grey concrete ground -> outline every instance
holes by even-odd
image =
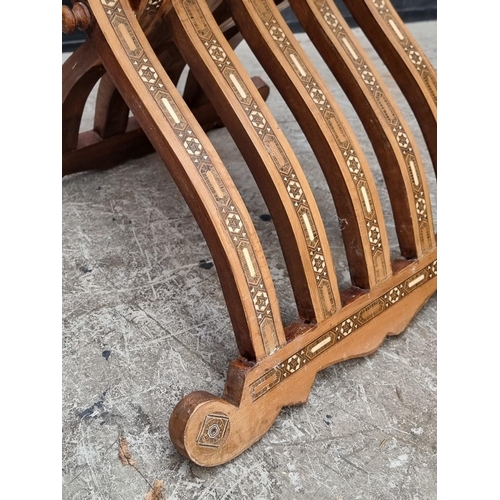
[[[164,480],[163,499],[251,499],[428,500],[436,498],[436,296],[432,297],[401,336],[388,339],[374,355],[328,368],[318,375],[306,405],[284,409],[266,437],[227,465],[211,469],[199,468],[178,454],[168,438],[168,418],[174,406],[185,395],[197,389],[222,394],[227,366],[238,355],[217,276],[206,244],[172,179],[155,154],[108,171],[78,174],[63,179],[63,498],[68,500],[107,499],[144,499],[155,479]],[[284,323],[294,320],[296,310],[273,223],[259,218],[268,211],[246,167],[225,128],[208,133],[241,191],[261,239],[276,283]],[[269,103],[307,173],[331,239],[340,282],[347,286],[348,275],[332,201],[317,163],[303,135],[276,90],[272,89]],[[356,129],[383,194],[382,178],[372,149],[344,95],[305,35],[298,37],[329,84]],[[436,22],[408,25],[432,61],[436,65]],[[435,205],[436,188],[430,162],[413,117],[400,94],[394,92],[419,141],[429,177]],[[252,75],[265,75],[245,43],[236,51]],[[125,436],[136,467],[122,465],[118,455],[118,435]],[[386,196],[382,196],[394,246],[395,239]],[[83,129],[90,128],[92,109],[88,109]],[[379,65],[386,81],[395,88],[387,72]],[[366,39],[356,31],[371,54]]]

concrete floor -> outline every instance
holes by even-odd
[[[168,436],[168,420],[173,407],[184,396],[197,389],[222,394],[227,366],[238,355],[215,268],[203,237],[173,181],[156,154],[107,171],[78,174],[63,178],[63,498],[69,500],[98,499],[144,499],[155,480],[164,480],[163,499],[251,499],[428,500],[436,498],[436,296],[432,297],[402,335],[388,339],[374,355],[328,368],[318,375],[306,405],[285,409],[263,439],[227,465],[211,469],[198,467],[177,453]],[[225,128],[208,133],[246,202],[262,242],[275,282],[285,324],[295,319],[296,310],[273,223],[259,216],[269,213],[247,168]],[[320,169],[300,129],[273,86],[268,102],[305,169],[322,214],[336,261],[339,282],[348,285],[348,274],[335,212]],[[371,146],[346,98],[304,34],[298,37],[343,107],[357,133],[381,190],[391,240],[396,253],[395,235],[380,172]],[[427,168],[435,208],[436,184],[430,161],[410,110],[363,36],[355,31],[378,65],[416,135]],[[408,25],[431,60],[436,65],[436,21]],[[252,75],[267,76],[244,43],[236,51]],[[124,435],[136,466],[123,465],[118,456],[118,436]],[[82,129],[90,129],[93,104],[89,105]]]

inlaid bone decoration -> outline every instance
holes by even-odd
[[[63,176],[86,170],[109,168],[156,151],[179,188],[206,239],[217,270],[240,356],[230,365],[222,396],[199,391],[185,396],[170,415],[169,433],[178,451],[202,467],[227,463],[261,438],[273,424],[284,406],[305,403],[317,373],[329,365],[374,352],[387,336],[401,333],[437,287],[436,237],[428,182],[417,140],[380,74],[332,0],[127,0],[82,0],[62,9],[62,31],[85,30],[88,38],[63,65]],[[344,0],[357,22],[375,48],[413,110],[436,172],[436,72],[388,0]],[[270,89],[258,76],[250,77],[234,51],[240,40],[245,40],[295,117],[326,180],[339,220],[350,276],[350,287],[341,291],[325,227],[306,173],[266,102]],[[274,221],[299,315],[290,325],[283,324],[271,272],[247,208],[225,166],[206,134],[210,128],[226,126],[251,172]],[[398,248],[391,248],[380,196],[370,166],[351,125],[328,86],[282,18],[281,11],[290,4],[304,30],[350,100],[372,144],[389,197]],[[89,94],[99,81],[92,131],[80,132],[80,122]],[[189,68],[183,95],[176,88],[186,64]]]

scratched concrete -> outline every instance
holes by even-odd
[[[320,499],[426,500],[436,498],[436,296],[432,297],[402,335],[388,339],[374,355],[336,365],[319,373],[306,405],[284,409],[269,432],[258,443],[227,465],[212,469],[199,468],[178,454],[168,438],[168,418],[174,406],[185,395],[195,390],[207,390],[219,396],[223,389],[227,365],[238,355],[215,268],[203,237],[166,169],[155,154],[108,171],[78,174],[63,179],[63,498],[70,500],[111,499],[144,499],[155,478],[165,481],[164,499]],[[284,322],[293,321],[296,311],[273,222],[259,218],[268,211],[246,167],[225,128],[209,134],[239,188],[261,238],[276,285]],[[268,101],[306,171],[330,236],[341,284],[347,285],[348,274],[341,246],[337,218],[320,170],[307,142],[274,88]],[[346,99],[304,34],[298,36],[354,125],[379,185],[383,184],[372,149]],[[436,22],[427,22],[408,25],[432,61],[436,65]],[[118,457],[118,436],[123,432],[137,466],[123,466]],[[236,51],[252,75],[265,75],[244,43]],[[429,176],[434,205],[436,190],[432,169],[420,134],[416,132]],[[356,30],[392,89],[396,87],[361,34]],[[414,131],[416,122],[398,91],[393,90]],[[395,239],[386,195],[382,197],[394,245]],[[83,130],[91,127],[91,104],[84,119]]]

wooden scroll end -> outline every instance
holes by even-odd
[[[170,437],[174,445],[179,452],[200,466],[211,467],[221,465],[229,462],[262,438],[276,420],[282,407],[281,399],[270,400],[266,398],[255,403],[250,396],[250,384],[248,379],[242,388],[242,400],[239,407],[229,402],[202,391],[192,393],[182,399],[174,409],[169,422],[169,429]],[[314,379],[314,375],[307,384],[302,384],[300,391],[302,395],[295,404],[305,403]],[[228,377],[228,385],[232,382]]]
[[[373,354],[381,345],[386,337],[402,333],[431,295],[436,291],[437,264],[434,252],[420,261],[409,264],[395,275],[390,283],[384,282],[368,293],[355,298],[334,316],[302,332],[277,351],[257,363],[250,363],[240,358],[232,363],[227,378],[226,388],[222,399],[205,392],[195,392],[182,399],[172,413],[169,425],[171,439],[180,453],[199,465],[209,467],[223,464],[231,460],[258,441],[271,427],[283,407],[306,403],[317,373],[327,367],[340,362]]]
[[[172,442],[180,453],[199,465],[210,467],[224,464],[240,454],[263,436],[273,423],[278,415],[281,408],[271,410],[266,407],[260,416],[254,415],[255,409],[250,398],[244,396],[249,393],[248,375],[256,365],[240,358],[232,362],[229,370],[223,399],[218,398],[207,392],[201,391],[193,392],[182,399],[173,410],[169,423],[169,431]]]

